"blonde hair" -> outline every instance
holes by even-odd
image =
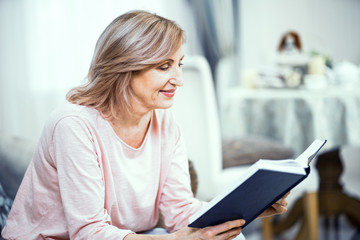
[[[89,70],[86,83],[69,91],[66,97],[69,102],[81,105],[90,106],[96,108],[102,112],[106,117],[117,118],[122,110],[126,110],[130,111],[131,107],[129,100],[132,94],[130,83],[133,74],[140,71],[156,65],[173,55],[185,41],[183,30],[174,22],[158,15],[143,11],[131,11],[120,16],[113,20],[100,36],[97,42],[91,65]]]

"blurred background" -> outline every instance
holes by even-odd
[[[222,139],[242,139],[255,136],[268,140],[291,150],[296,158],[315,138],[328,139],[326,150],[338,149],[344,169],[340,180],[344,190],[356,199],[360,198],[359,180],[360,116],[360,0],[275,0],[271,1],[259,0],[134,0],[130,1],[120,0],[61,0],[0,0],[0,135],[25,139],[36,142],[51,111],[65,101],[65,95],[69,89],[84,82],[97,39],[108,24],[116,17],[130,10],[141,9],[153,12],[175,21],[185,30],[187,40],[183,48],[186,57],[201,56],[209,66],[216,102]],[[345,229],[337,239],[359,239],[359,226],[344,223]],[[248,231],[248,239],[262,239],[260,223]],[[312,190],[317,191],[319,180],[316,176],[314,182],[309,181],[306,186],[313,186]],[[2,149],[10,149],[2,143]]]

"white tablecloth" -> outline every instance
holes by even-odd
[[[283,143],[286,146],[293,148],[296,156],[304,150],[315,139],[327,139],[329,143],[325,144],[327,149],[344,145],[351,145],[360,146],[360,91],[357,89],[351,89],[331,88],[320,90],[296,89],[246,89],[240,88],[232,88],[221,101],[220,111],[222,123],[222,129],[224,137],[245,137],[251,135],[255,135],[266,136]]]

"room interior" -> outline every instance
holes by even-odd
[[[198,177],[198,198],[208,201],[221,191],[222,187],[241,175],[252,163],[261,158],[272,159],[296,158],[314,139],[327,139],[328,143],[313,164],[310,177],[290,193],[288,213],[284,216],[255,221],[243,230],[248,240],[267,239],[331,239],[351,240],[360,239],[359,213],[352,216],[346,207],[351,206],[355,213],[360,201],[359,177],[360,131],[360,95],[358,89],[360,85],[360,2],[352,0],[287,1],[241,0],[226,1],[214,0],[176,0],[169,4],[166,0],[106,1],[63,1],[25,0],[13,1],[1,0],[0,5],[0,168],[0,190],[10,197],[0,201],[2,211],[8,211],[8,207],[30,159],[45,122],[51,111],[64,102],[66,91],[84,81],[97,38],[105,26],[118,15],[133,9],[144,9],[174,20],[185,29],[186,35],[184,69],[184,85],[173,108],[174,113],[184,133],[189,155]],[[189,116],[181,113],[188,111],[191,104],[194,108]],[[194,94],[194,89],[202,89],[201,94]],[[329,199],[340,199],[335,203],[329,203]],[[7,217],[2,214],[0,220],[4,221]]]

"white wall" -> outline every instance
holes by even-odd
[[[50,111],[62,101],[68,89],[79,84],[86,75],[97,38],[110,21],[120,14],[132,9],[145,9],[175,20],[184,28],[187,34],[187,42],[184,48],[185,55],[201,53],[190,9],[186,0],[172,0],[171,4],[166,0],[105,0],[66,0],[58,1],[36,0],[2,0],[0,4],[0,131],[4,133],[33,137],[38,135]],[[248,68],[266,65],[274,59],[280,36],[289,29],[297,30],[301,35],[305,50],[314,49],[330,53],[336,63],[344,59],[360,64],[360,0],[274,0],[270,1],[260,0],[240,0],[241,23],[241,54],[243,66]]]
[[[301,35],[304,51],[316,50],[329,54],[333,59],[335,64],[343,60],[347,60],[359,65],[360,61],[360,1],[356,0],[275,0],[268,1],[261,0],[241,0],[240,12],[241,18],[241,53],[242,63],[244,68],[256,68],[273,62],[275,57],[277,47],[279,43],[281,35],[289,30],[295,30]]]
[[[167,0],[128,0],[64,0],[58,1],[36,0],[5,0],[0,2],[0,131],[4,134],[21,136],[31,138],[37,138],[50,112],[64,100],[66,92],[72,87],[79,85],[83,80],[87,73],[97,39],[108,24],[116,17],[130,10],[139,9],[147,10],[176,21],[185,30],[187,37],[187,42],[184,46],[184,53],[187,55],[199,53],[199,45],[192,21],[191,10],[185,0],[172,0],[170,5]]]

